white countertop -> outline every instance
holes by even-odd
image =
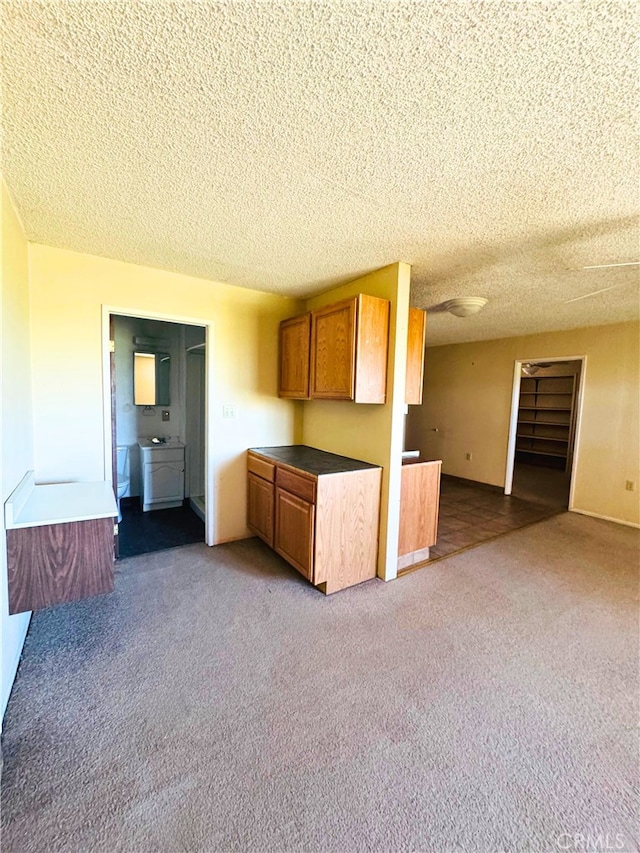
[[[33,472],[29,472],[5,503],[5,520],[7,529],[14,529],[80,521],[102,518],[117,517],[117,507],[111,483],[104,481],[35,485]]]

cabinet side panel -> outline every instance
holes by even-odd
[[[326,592],[331,593],[376,576],[379,527],[381,480],[382,470],[378,468],[319,477],[317,491],[315,566],[313,580],[314,584],[326,583]]]
[[[402,470],[399,545],[398,552],[400,556],[430,547],[436,543],[439,508],[440,474],[441,462],[428,462],[404,465]]]
[[[40,609],[57,603],[68,602],[113,591],[113,552],[114,518],[106,518],[27,528],[12,529],[7,531],[8,582],[9,590],[9,613]]]
[[[387,367],[388,357],[390,305],[388,300],[361,294],[359,298],[359,307],[357,323],[356,376],[355,401],[359,403],[384,403],[386,399]]]
[[[414,308],[409,308],[406,375],[405,398],[405,404],[422,404],[423,379],[426,333],[426,311]]]

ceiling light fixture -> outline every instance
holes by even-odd
[[[458,297],[446,301],[441,304],[443,308],[455,316],[464,318],[478,313],[488,302],[487,298],[477,297]]]

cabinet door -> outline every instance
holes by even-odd
[[[338,399],[353,400],[355,389],[355,334],[357,297],[327,306],[312,312],[311,329],[311,382],[310,397],[315,398]]]
[[[406,374],[405,399],[405,404],[422,404],[423,377],[426,330],[426,311],[414,308],[409,308]]]
[[[159,502],[180,501],[184,499],[184,464],[179,462],[145,463],[144,468],[144,503],[147,504]]]
[[[310,313],[283,321],[280,325],[280,338],[279,396],[287,398],[308,399],[309,395],[310,347],[310,332],[311,318]]]
[[[273,546],[274,514],[274,488],[273,484],[249,472],[248,477],[247,515],[247,525],[272,548]]]
[[[276,506],[275,539],[275,550],[307,579],[312,581],[313,571],[314,527],[315,511],[314,505],[276,486],[275,498]]]

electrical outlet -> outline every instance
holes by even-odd
[[[466,452],[466,459],[467,461],[471,461],[472,459],[472,453],[468,452],[467,454]]]
[[[223,404],[223,418],[235,418],[235,406],[231,404]]]
[[[162,422],[166,422],[170,421],[170,411],[168,410],[162,410]]]
[[[635,485],[633,481],[627,480],[625,485],[625,489],[628,491],[634,491]]]

